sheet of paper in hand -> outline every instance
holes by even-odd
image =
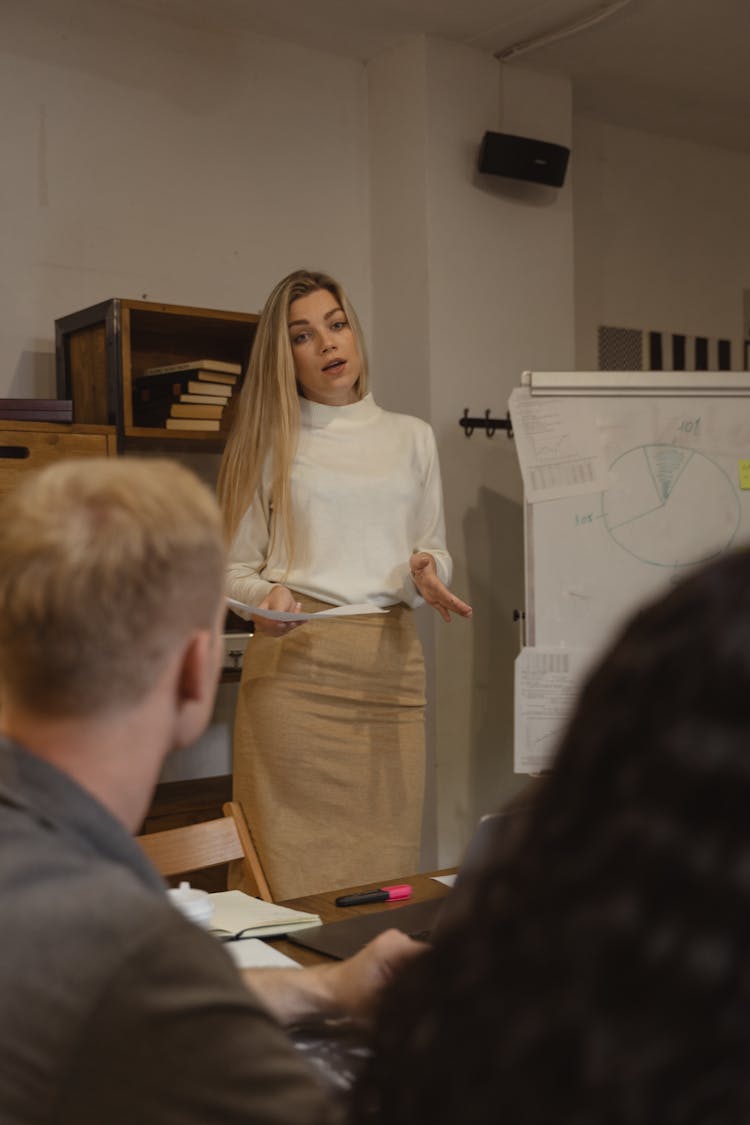
[[[225,601],[229,608],[244,618],[263,618],[275,621],[284,622],[324,621],[356,616],[386,613],[389,611],[370,603],[364,603],[348,605],[333,606],[329,609],[311,613],[279,611],[250,606],[228,596]]]

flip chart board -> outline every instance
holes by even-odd
[[[750,539],[750,374],[742,372],[581,372],[577,373],[524,373],[522,384],[511,396],[510,409],[525,488],[526,647],[516,668],[516,769],[523,773],[541,767],[552,750],[578,681],[618,628],[637,606],[707,561]],[[529,707],[529,690],[548,707]]]

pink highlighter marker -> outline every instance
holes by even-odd
[[[377,890],[341,896],[335,899],[335,905],[341,907],[361,905],[371,903],[402,900],[409,898],[412,892],[412,887],[408,883],[383,887]]]

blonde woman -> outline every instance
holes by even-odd
[[[418,869],[424,780],[424,668],[411,610],[425,600],[449,622],[452,613],[470,618],[472,609],[450,592],[451,560],[446,550],[440,477],[434,435],[425,421],[379,409],[369,391],[365,349],[357,317],[340,285],[327,275],[300,270],[283,279],[270,294],[260,320],[248,371],[220,469],[219,492],[229,546],[228,594],[249,605],[295,612],[371,602],[389,612],[333,622],[283,623],[257,619],[240,686],[234,736],[234,791],[247,813],[274,897],[284,899],[341,886],[397,877]]]

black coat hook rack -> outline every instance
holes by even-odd
[[[513,438],[512,424],[509,413],[502,419],[492,418],[490,409],[486,410],[483,418],[469,417],[469,409],[465,408],[459,423],[464,429],[466,438],[471,437],[475,429],[484,429],[488,438],[493,437],[497,429],[505,429],[507,438]]]

